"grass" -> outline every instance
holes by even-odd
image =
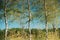
[[[26,30],[25,28],[24,33],[20,30],[22,29],[17,29],[19,28],[15,29],[10,29],[8,33],[8,37],[7,40],[29,40],[29,33],[27,28]],[[32,38],[31,36],[32,40],[45,40],[46,38],[46,32],[43,30],[44,31],[40,30],[40,31],[36,29],[33,29],[31,33],[32,35],[31,34]],[[60,40],[59,35],[60,35],[60,31],[58,32],[58,31],[55,33],[53,31],[49,31],[48,34],[48,40]],[[0,33],[0,40],[4,40],[4,33],[5,35],[4,31],[1,30]],[[57,36],[56,33],[57,33],[59,34]],[[23,36],[23,34],[24,34],[24,35]]]
[[[50,32],[48,35],[48,40],[60,40],[60,39],[58,38],[59,37],[54,34]],[[28,38],[21,37],[17,37],[13,38],[15,37],[10,37],[10,40],[28,40]],[[45,40],[45,37],[41,38],[32,36],[32,40]]]

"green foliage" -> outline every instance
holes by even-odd
[[[58,31],[59,39],[60,37],[60,29],[59,27]]]
[[[3,0],[0,0],[0,10],[3,9],[4,9],[4,4]]]
[[[4,40],[4,34],[5,36],[4,32],[5,31],[0,30],[0,40]]]

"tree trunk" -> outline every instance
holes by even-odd
[[[24,37],[25,36],[24,25],[23,23],[22,28],[22,37]],[[24,0],[22,0],[23,4],[22,6],[23,14],[25,17],[24,12]]]
[[[31,38],[31,31],[30,26],[31,16],[30,9],[30,5],[29,0],[28,1],[28,7],[29,19],[28,23],[29,35],[29,40],[33,40]]]
[[[8,24],[6,16],[5,17],[5,40],[6,40],[7,36],[8,26]],[[5,13],[5,15],[6,15],[6,14]]]
[[[55,33],[55,26],[56,25],[52,24],[53,28],[53,33]]]
[[[55,2],[55,6],[54,7],[55,11],[54,12],[55,16],[54,23],[55,27],[54,25],[55,29],[55,34],[56,38],[55,36],[56,39],[54,40],[58,40],[56,37],[59,37],[58,36],[57,29],[58,31],[57,24],[57,9],[58,11],[57,6],[57,0],[53,1]]]
[[[7,34],[8,28],[8,24],[6,12],[6,6],[7,0],[5,0],[5,5],[4,9],[5,7],[4,12],[5,24],[5,40],[7,40]]]
[[[45,16],[45,20],[46,20],[45,24],[46,30],[46,40],[48,40],[48,31],[47,20],[47,16]]]
[[[45,17],[45,21],[46,33],[46,40],[48,40],[48,31],[47,20],[47,11],[46,4],[46,0],[44,0],[44,5]]]

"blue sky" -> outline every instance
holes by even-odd
[[[30,28],[35,28],[40,29],[38,28],[43,29],[45,28],[45,24],[41,22],[38,22],[38,20],[35,20],[30,23]],[[13,22],[8,22],[8,27],[11,28],[21,28],[23,26],[18,23],[20,22],[15,21]],[[4,20],[0,20],[0,29],[5,29],[5,27]],[[52,28],[52,26],[49,22],[48,24],[48,28]],[[24,24],[22,25],[26,28],[28,28],[28,24]],[[58,27],[60,28],[60,21],[59,22],[57,26]],[[58,19],[60,20],[60,18]]]
[[[37,23],[37,20],[35,20],[35,21],[30,23],[30,28],[38,28],[38,27],[42,29],[45,28],[45,27],[46,26],[41,23]],[[10,22],[12,23],[8,23],[9,28],[18,28],[23,27],[17,22]],[[0,20],[0,29],[5,29],[5,26],[4,21]],[[28,26],[28,24],[23,24],[25,27],[26,29]]]

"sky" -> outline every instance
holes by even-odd
[[[36,20],[32,23],[30,23],[30,28],[37,28],[38,30],[38,27],[42,29],[46,27],[41,23],[37,23],[37,20]],[[11,22],[13,23],[8,23],[9,28],[21,28],[22,26],[18,24],[20,23],[17,22]],[[5,26],[4,21],[0,20],[0,29],[5,29]],[[28,28],[28,24],[22,24],[26,27],[24,28]]]

